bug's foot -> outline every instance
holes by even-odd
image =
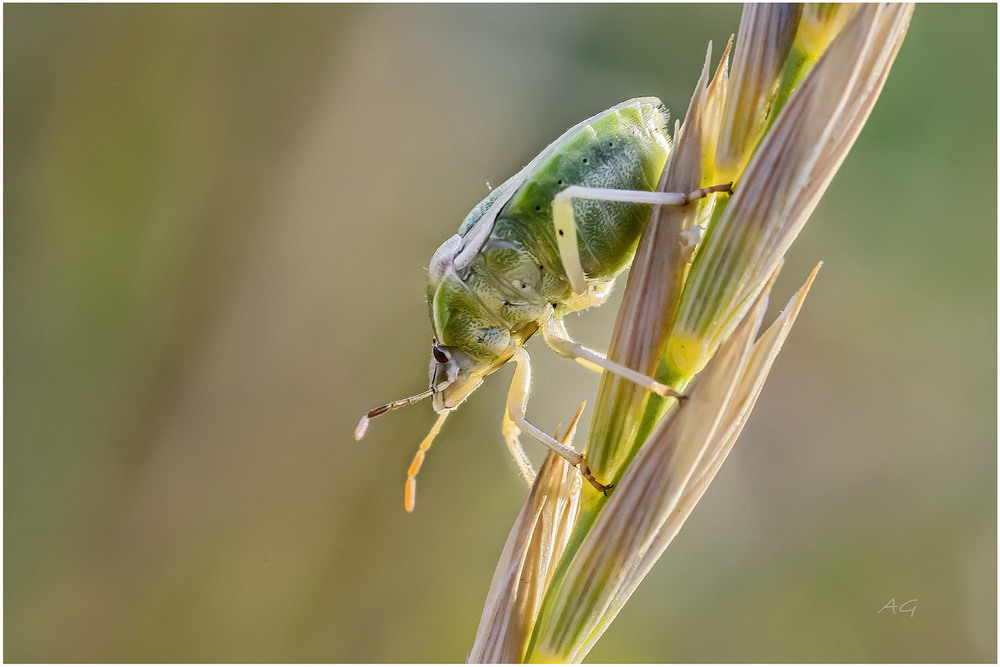
[[[684,203],[689,203],[713,193],[722,193],[733,194],[732,186],[732,182],[710,186],[692,191],[685,196],[686,202]]]
[[[665,398],[674,398],[681,404],[688,400],[688,395],[677,391],[670,387],[657,381],[651,388],[653,392]]]
[[[581,474],[593,487],[606,496],[607,496],[607,491],[612,488],[613,485],[605,485],[599,482],[593,475],[588,464],[582,455],[581,459],[577,467]]]

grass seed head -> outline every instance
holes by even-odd
[[[816,275],[815,269],[771,326],[759,333],[768,299],[786,253],[838,169],[874,106],[906,31],[914,7],[903,4],[844,8],[747,5],[734,52],[732,78],[726,66],[729,47],[711,81],[705,65],[659,186],[665,192],[685,192],[733,179],[736,194],[711,197],[679,208],[655,208],[637,251],[613,334],[609,357],[688,394],[683,406],[604,373],[585,454],[592,469],[601,479],[617,482],[609,499],[580,482],[579,474],[560,459],[548,457],[511,532],[495,573],[470,662],[581,662],[683,524],[728,455],[747,420],[770,369]],[[682,237],[695,238],[702,227],[706,234],[695,248],[681,246]]]

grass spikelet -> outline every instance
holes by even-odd
[[[510,534],[494,578],[470,662],[578,662],[583,660],[682,526],[733,447],[752,410],[776,356],[789,333],[819,268],[814,269],[774,322],[762,331],[765,310],[785,255],[845,157],[874,106],[908,26],[913,7],[905,4],[832,7],[747,5],[735,45],[732,74],[727,67],[731,41],[712,77],[707,60],[659,185],[664,192],[684,192],[732,180],[735,194],[698,200],[683,207],[655,209],[638,248],[612,338],[609,357],[688,395],[685,402],[655,396],[607,373],[602,378],[585,453],[594,474],[615,484],[609,498],[583,483],[563,461],[548,457]]]

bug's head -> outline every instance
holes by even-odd
[[[485,375],[483,365],[455,347],[442,345],[435,338],[432,343],[429,376],[433,408],[437,413],[455,408],[465,400],[482,382]]]
[[[477,274],[471,273],[464,278],[458,275],[451,262],[449,241],[437,252],[431,264],[428,291],[428,307],[433,334],[430,363],[430,390],[433,396],[433,407],[437,413],[456,408],[480,385],[485,377],[503,365],[512,356],[515,346],[523,341],[506,328],[499,325],[493,302],[500,303],[505,297]]]
[[[455,408],[482,383],[484,377],[495,370],[496,366],[476,359],[454,347],[441,344],[434,338],[432,345],[429,374],[430,386],[426,391],[381,405],[369,411],[361,418],[355,431],[355,436],[359,441],[366,432],[371,419],[396,409],[431,398],[434,410],[439,413],[444,413]]]

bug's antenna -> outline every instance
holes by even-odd
[[[432,395],[434,389],[429,389],[419,394],[385,404],[375,408],[366,413],[360,420],[354,433],[356,441],[362,439],[366,432],[371,418],[373,418],[392,410],[420,401]]]
[[[421,443],[408,471],[407,478],[404,489],[404,506],[407,512],[412,512],[415,505],[415,501],[416,483],[415,478],[421,467],[427,452],[436,436],[437,436],[444,422],[450,411],[444,411],[440,415],[426,437]]]

